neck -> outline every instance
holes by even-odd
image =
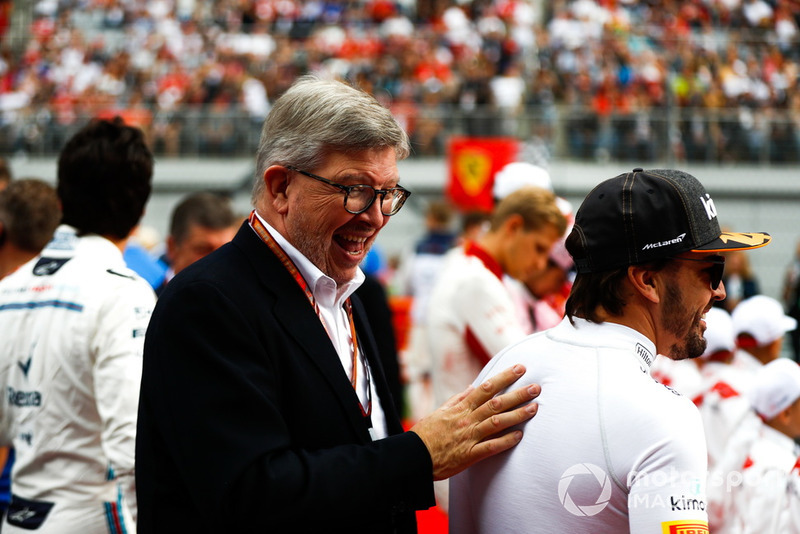
[[[502,252],[502,248],[499,234],[490,231],[485,234],[476,240],[477,245],[482,249],[495,261],[500,265],[504,272],[506,271],[506,266]]]
[[[799,436],[793,436],[793,430],[790,425],[785,422],[780,420],[780,417],[777,417],[769,421],[766,421],[765,424],[780,433],[786,436],[789,439],[794,440]]]
[[[119,239],[113,238],[106,236],[106,240],[107,239],[113,243],[121,252],[124,252],[125,248],[126,248],[129,237],[127,237],[123,239]]]
[[[765,365],[770,362],[778,358],[778,356],[772,348],[772,344],[763,346],[744,349],[748,352],[760,362]]]
[[[653,342],[658,353],[669,357],[669,340],[663,338],[663,330],[658,328],[657,319],[647,301],[633,292],[629,292],[624,296],[625,304],[620,315],[613,315],[601,305],[595,311],[595,315],[599,321],[613,323],[628,327],[640,333]]]

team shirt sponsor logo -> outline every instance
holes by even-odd
[[[55,273],[72,258],[54,258],[42,257],[37,262],[34,267],[32,272],[34,276],[48,276]]]
[[[706,198],[700,197],[701,202],[707,214],[708,220],[712,220],[713,218],[717,217],[717,211],[713,200],[707,192],[706,194]]]
[[[136,306],[134,309],[134,316],[137,321],[146,320],[151,316],[152,312],[152,308],[143,306]]]
[[[662,534],[709,534],[707,522],[701,521],[690,521],[678,521],[662,522]]]
[[[704,500],[693,498],[686,498],[683,494],[679,497],[671,496],[670,499],[671,511],[694,511],[696,510],[705,511],[706,507]]]
[[[32,361],[32,357],[30,355],[27,360],[25,362],[19,361],[17,363],[19,367],[23,373],[25,377],[27,377],[29,372]]]
[[[11,387],[7,387],[7,395],[9,404],[19,407],[39,407],[42,403],[42,394],[38,391],[24,391],[16,390]]]
[[[129,274],[122,273],[112,269],[106,269],[106,272],[113,275],[132,280],[136,280],[135,279],[134,277],[129,275]]]
[[[653,354],[646,348],[642,344],[637,343],[635,348],[637,353],[647,364],[649,366],[653,365],[654,358]]]

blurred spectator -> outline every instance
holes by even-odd
[[[726,259],[724,275],[722,280],[725,286],[727,296],[724,300],[715,302],[715,306],[722,307],[731,314],[740,302],[760,293],[759,284],[751,268],[747,254],[741,251],[731,251],[724,254]]]
[[[351,80],[412,112],[407,131],[414,140],[415,156],[443,155],[447,133],[463,132],[472,136],[513,135],[527,138],[525,118],[544,116],[566,134],[565,156],[580,158],[658,158],[667,154],[695,161],[785,160],[798,133],[786,110],[792,108],[800,65],[800,10],[794,2],[755,0],[743,2],[669,2],[654,9],[646,1],[602,2],[591,0],[560,0],[554,3],[494,0],[473,4],[441,2],[432,5],[384,2],[337,4],[256,1],[197,3],[196,10],[159,2],[149,5],[42,1],[29,6],[30,27],[16,29],[22,40],[0,56],[0,148],[22,153],[57,149],[84,117],[113,111],[136,119],[159,154],[202,153],[204,143],[212,153],[249,153],[258,139],[254,130],[274,99],[298,76],[312,70]]]
[[[555,202],[568,224],[563,236],[551,248],[545,266],[541,269],[527,273],[525,277],[517,279],[506,276],[504,282],[515,303],[519,320],[527,334],[547,329],[559,323],[564,315],[564,305],[571,289],[573,262],[564,245],[565,236],[569,231],[574,220],[571,203],[558,196]],[[513,162],[504,166],[495,176],[492,193],[496,203],[513,192],[526,187],[540,188],[552,192],[553,186],[549,172],[542,167],[524,162]]]
[[[712,308],[706,314],[707,327],[703,335],[707,343],[706,350],[697,360],[684,362],[690,365],[696,364],[701,382],[699,390],[687,390],[681,387],[676,388],[680,392],[691,397],[697,406],[703,420],[708,450],[709,469],[713,469],[722,456],[730,438],[736,430],[747,418],[752,416],[749,404],[745,396],[751,388],[755,374],[732,365],[736,344],[736,339],[731,315],[722,308]],[[710,515],[710,521],[713,525],[717,519]]]
[[[13,272],[22,265],[36,256],[50,240],[61,219],[61,207],[55,189],[45,182],[37,179],[27,178],[13,181],[0,192],[0,279]]]
[[[170,280],[183,269],[231,240],[244,218],[237,216],[233,209],[229,198],[215,193],[207,192],[198,192],[187,195],[174,208],[171,216],[169,232],[166,241],[167,248],[165,256],[168,269],[162,282],[155,293],[159,294]]]
[[[793,258],[791,263],[786,270],[784,277],[782,296],[785,310],[788,315],[796,320],[800,319],[800,240],[796,244]],[[800,362],[800,329],[795,329],[790,332],[792,353],[794,360]]]
[[[399,292],[413,298],[410,313],[411,324],[408,345],[402,356],[412,420],[417,421],[435,408],[430,382],[431,368],[431,360],[425,333],[429,298],[446,258],[446,254],[456,245],[457,235],[453,228],[454,212],[453,207],[445,200],[435,200],[428,204],[425,216],[426,233],[415,245],[413,253],[407,255],[395,276],[395,282]]]
[[[739,483],[730,486],[729,505],[721,515],[724,519],[724,532],[776,532],[787,533],[800,531],[800,472],[797,465],[797,460],[800,449],[796,442],[800,437],[800,368],[797,363],[783,357],[764,366],[756,375],[753,387],[748,397],[753,410],[764,423],[756,426],[742,425],[739,435],[748,434],[747,438],[735,437],[730,446],[743,461],[735,472]],[[726,477],[718,480],[728,482],[733,479]]]
[[[460,215],[460,232],[457,238],[457,244],[461,245],[470,241],[476,241],[481,235],[487,231],[490,223],[491,214],[479,211],[470,211]]]
[[[50,185],[40,180],[24,178],[12,182],[4,189],[0,190],[0,280],[15,271],[25,263],[35,257],[50,240],[61,219],[61,208],[55,189]],[[0,514],[0,521],[4,520],[5,513],[11,501],[10,478],[15,455],[12,447],[6,446],[0,448]]]
[[[158,288],[162,282],[167,270],[167,265],[154,256],[152,252],[158,241],[156,230],[150,227],[138,226],[128,241],[123,253],[123,257],[127,266],[138,274],[148,282],[154,290]]]
[[[0,191],[4,190],[9,185],[12,180],[12,174],[10,168],[6,159],[1,157],[0,158]]]
[[[731,314],[738,347],[734,361],[734,365],[749,372],[755,372],[765,364],[780,357],[783,341],[786,333],[796,329],[798,324],[795,319],[784,314],[783,308],[777,300],[764,295],[756,295],[739,303]]]

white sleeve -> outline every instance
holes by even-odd
[[[513,302],[506,288],[500,280],[494,278],[490,281],[486,280],[475,279],[469,284],[464,284],[457,297],[456,305],[464,320],[466,327],[475,337],[487,354],[492,357],[511,343],[521,340],[526,335],[521,325]]]
[[[142,369],[143,348],[145,333],[155,301],[152,289],[142,280],[119,285],[115,294],[108,296],[99,311],[97,328],[91,342],[95,358],[93,370],[97,408],[102,424],[101,438],[104,453],[108,457],[113,474],[117,479],[131,513],[136,516],[134,472],[135,443],[139,393]]]
[[[628,502],[630,534],[642,534],[656,532],[681,532],[708,533],[707,500],[706,494],[707,460],[704,433],[699,414],[687,399],[684,410],[676,410],[669,414],[653,413],[653,423],[662,433],[662,437],[650,450],[646,451],[630,477]]]
[[[735,522],[744,534],[793,534],[800,533],[800,498],[798,482],[800,481],[795,474],[790,474],[778,468],[745,471],[743,483],[735,494]]]

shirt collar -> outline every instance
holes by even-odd
[[[465,244],[465,254],[468,256],[474,256],[481,260],[485,267],[495,275],[498,279],[502,280],[504,271],[502,267],[486,250],[482,248],[475,242],[470,241]]]
[[[643,371],[649,373],[657,354],[655,344],[642,333],[627,326],[607,321],[600,324],[594,323],[579,317],[573,317],[574,327],[584,339],[591,340],[591,344],[601,343],[606,346],[624,346],[635,358]],[[563,321],[570,322],[567,317]]]
[[[305,280],[319,306],[328,307],[340,306],[364,282],[365,276],[361,269],[357,269],[354,278],[339,287],[333,279],[328,276],[309,260],[276,230],[256,211],[256,215],[273,238],[293,262]]]

